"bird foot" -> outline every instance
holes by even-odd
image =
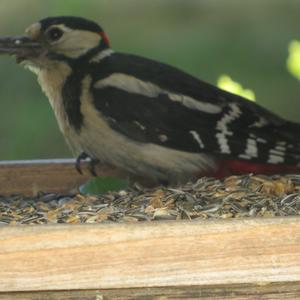
[[[81,162],[89,157],[85,152],[81,152],[79,156],[76,159],[75,167],[78,173],[80,173],[82,175],[83,173],[81,167]]]
[[[95,177],[97,177],[96,166],[99,162],[99,160],[95,159],[91,159],[89,163],[89,170],[91,174]]]
[[[91,158],[89,155],[84,152],[82,152],[77,158],[76,160],[75,167],[78,172],[82,175],[83,173],[81,167],[81,162],[84,160],[89,159],[88,164],[88,168],[91,174],[96,177],[97,175],[96,170],[95,168],[99,161],[96,159]]]

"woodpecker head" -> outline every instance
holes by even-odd
[[[49,68],[59,61],[70,63],[87,58],[110,47],[107,36],[99,25],[94,22],[78,17],[70,17],[64,16],[62,17],[50,17],[43,19],[38,22],[31,25],[25,31],[25,35],[20,37],[8,37],[0,39],[0,53],[5,53],[15,55],[18,63],[21,63],[33,69],[38,69]]]

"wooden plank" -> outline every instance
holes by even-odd
[[[187,299],[194,300],[198,299],[205,300],[225,300],[229,299],[238,300],[248,300],[252,299],[269,300],[280,300],[285,299],[287,300],[300,299],[300,282],[289,282],[287,283],[275,283],[263,285],[232,285],[210,286],[171,287],[165,288],[146,288],[124,289],[102,290],[87,290],[65,291],[49,291],[33,292],[11,293],[0,293],[0,300],[58,300],[114,300],[136,300],[140,299],[155,300]]]
[[[240,284],[279,282],[293,282],[300,281],[300,218],[294,217],[285,218],[225,220],[218,221],[176,222],[159,222],[128,224],[27,226],[6,226],[0,228],[0,291],[60,290],[79,289],[100,289],[146,287]]]
[[[0,161],[0,195],[21,194],[30,196],[35,194],[40,191],[59,193],[66,193],[73,190],[77,190],[79,186],[91,176],[89,172],[87,163],[83,162],[82,165],[83,175],[79,174],[75,169],[75,159],[54,159],[56,160],[12,161]],[[99,166],[96,173],[100,176],[120,176],[120,173],[107,166]]]

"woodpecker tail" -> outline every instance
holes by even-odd
[[[280,129],[278,132],[279,138],[280,138],[286,142],[286,157],[285,161],[289,164],[300,167],[300,124],[292,122],[286,122]]]
[[[300,174],[300,124],[292,122],[285,122],[271,131],[270,136],[274,137],[274,142],[265,146],[263,153],[265,157],[262,161],[253,160],[231,159],[223,159],[220,163],[215,177],[220,178],[231,175],[239,175],[248,173],[269,175],[276,174],[287,174],[289,173]],[[270,147],[272,143],[274,147]],[[273,157],[273,159],[269,158]]]

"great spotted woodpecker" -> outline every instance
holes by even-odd
[[[4,38],[0,42],[0,52],[16,55],[17,61],[37,74],[40,85],[48,97],[57,119],[60,129],[74,154],[79,156],[78,161],[87,156],[102,163],[116,167],[129,173],[167,183],[181,182],[202,175],[223,176],[227,174],[258,173],[275,173],[298,172],[300,160],[300,124],[286,121],[254,103],[215,87],[171,66],[138,56],[115,52],[110,47],[109,40],[100,26],[93,22],[79,17],[51,17],[43,19],[27,28],[25,36]]]

